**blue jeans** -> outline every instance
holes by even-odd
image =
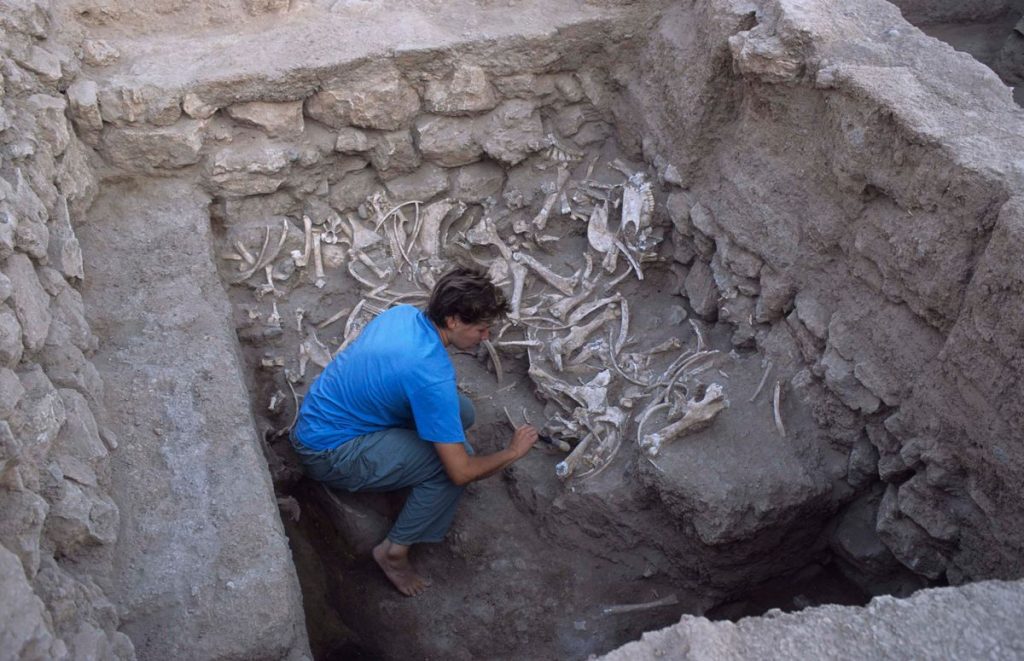
[[[391,542],[404,545],[425,542],[440,542],[444,537],[454,517],[459,497],[464,489],[449,480],[432,442],[425,441],[411,428],[392,428],[354,438],[333,449],[317,451],[306,448],[293,437],[292,445],[303,464],[308,476],[334,489],[349,491],[385,492],[411,487],[411,491],[388,537]],[[475,422],[475,410],[471,401],[459,393],[460,415],[464,430]],[[473,454],[472,447],[464,441],[468,453]]]

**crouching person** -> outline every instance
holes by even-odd
[[[505,449],[488,455],[475,455],[464,433],[476,417],[471,401],[456,391],[456,374],[446,348],[471,350],[488,337],[491,323],[509,311],[506,297],[480,269],[457,268],[442,276],[432,292],[425,312],[408,305],[393,307],[372,320],[346,350],[333,359],[309,388],[292,433],[292,444],[310,477],[336,490],[385,492],[411,487],[402,510],[386,538],[373,549],[373,557],[396,588],[407,596],[418,595],[430,582],[415,572],[408,559],[412,544],[441,541],[451,525],[464,484],[492,475],[525,455],[537,439],[537,431],[528,425],[517,429]]]

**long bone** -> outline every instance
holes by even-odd
[[[562,479],[567,479],[576,471],[583,459],[583,457],[595,437],[593,433],[589,433],[580,441],[569,455],[555,466],[555,470],[556,476]]]
[[[313,245],[313,251],[315,274],[315,287],[319,289],[324,287],[326,284],[321,243],[321,234],[318,232],[314,234]]]
[[[507,262],[513,278],[513,292],[510,307],[509,318],[516,319],[520,318],[520,313],[527,272],[526,267],[516,262]]]
[[[636,274],[638,280],[642,281],[644,279],[644,275],[642,271],[639,263],[633,256],[628,247],[619,240],[615,238],[615,245],[619,251],[624,255]]]
[[[587,236],[589,245],[595,250],[605,256],[602,262],[602,267],[608,273],[615,272],[617,249],[615,235],[608,229],[608,210],[607,203],[599,206],[595,206],[590,216],[587,227]]]
[[[566,317],[570,312],[584,301],[587,300],[597,287],[597,281],[588,282],[585,280],[580,292],[572,296],[566,297],[551,305],[548,309],[553,316],[560,320],[565,321]]]
[[[312,247],[313,238],[312,233],[312,222],[308,215],[303,215],[304,239],[304,247],[303,251],[292,250],[291,255],[294,262],[297,267],[307,267]]]
[[[418,241],[421,252],[430,257],[438,257],[441,245],[441,238],[440,234],[443,221],[456,205],[452,199],[444,199],[429,205],[423,210],[421,216],[422,224],[418,234]]]
[[[786,432],[781,415],[781,381],[776,381],[773,396],[773,415],[776,428],[782,438],[786,438]]]
[[[256,296],[260,298],[267,294],[270,294],[276,297],[279,293],[274,284],[273,264],[268,264],[264,270],[266,281],[265,283],[261,283],[256,289]]]
[[[378,278],[386,281],[390,279],[391,275],[391,270],[386,268],[382,269],[368,254],[356,248],[349,249],[349,257],[356,259],[368,267],[374,274]]]
[[[648,434],[641,439],[640,446],[650,457],[657,456],[662,445],[676,439],[685,434],[696,432],[710,424],[714,419],[728,404],[724,397],[723,387],[716,383],[712,383],[706,390],[704,396],[699,400],[694,399],[688,401],[688,409],[683,417],[676,422],[656,432]]]
[[[551,211],[558,199],[559,193],[555,192],[547,196],[540,210],[534,218],[532,222],[537,231],[543,231],[545,228]]]
[[[496,379],[499,386],[501,385],[503,378],[503,370],[501,361],[497,351],[492,343],[488,339],[484,339],[481,343],[484,347],[492,361],[495,369]]]
[[[466,239],[472,244],[477,245],[490,245],[496,247],[503,258],[511,264],[513,261],[513,253],[507,244],[503,241],[498,233],[493,220],[489,217],[485,216],[472,228],[465,235]]]
[[[578,273],[571,277],[562,276],[549,269],[531,256],[524,252],[513,252],[512,257],[514,261],[521,263],[533,270],[539,277],[566,295],[572,295],[578,281]]]
[[[561,372],[563,356],[568,356],[585,344],[590,335],[608,322],[616,318],[619,311],[611,307],[606,307],[603,312],[588,323],[574,329],[566,336],[554,339],[549,346],[549,353],[557,369]]]
[[[565,322],[570,327],[576,326],[584,320],[589,315],[598,310],[623,300],[621,294],[617,293],[611,296],[586,303],[575,310]]]
[[[256,263],[256,259],[248,250],[241,240],[236,240],[233,244],[245,265],[239,265],[240,272],[246,268],[251,268]]]

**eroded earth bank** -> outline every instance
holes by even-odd
[[[669,2],[286,2],[3,2],[0,224],[0,574],[5,596],[0,652],[5,658],[587,658],[672,625],[612,657],[761,656],[791,640],[791,655],[956,650],[963,656],[1024,654],[1013,615],[1023,613],[1024,526],[1021,377],[1024,372],[1024,203],[1020,200],[1024,122],[1011,94],[1017,33],[1009,33],[987,66],[918,30],[885,1],[846,7],[786,0]],[[473,444],[495,450],[522,420],[541,426],[565,447],[540,447],[503,474],[469,488],[448,540],[413,556],[436,585],[415,600],[398,596],[366,556],[400,506],[399,497],[333,494],[303,478],[285,437],[302,395],[323,366],[377,313],[396,303],[421,304],[435,279],[454,264],[479,264],[511,293],[514,311],[479,355],[453,355],[462,388],[478,404]],[[962,23],[965,15],[903,3],[902,10],[927,31]],[[985,21],[1012,26],[1021,8],[991,2]]]

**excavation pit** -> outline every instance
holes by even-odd
[[[710,2],[435,3],[411,0],[383,8],[364,2],[246,3],[247,12],[210,6],[195,14],[78,2],[63,8],[59,25],[84,58],[76,75],[60,79],[75,135],[52,128],[53,104],[30,98],[46,139],[61,144],[62,200],[38,288],[60,301],[57,326],[74,346],[39,358],[56,387],[76,390],[98,411],[113,467],[95,479],[61,455],[39,489],[52,498],[52,480],[108,487],[120,532],[57,545],[53,560],[84,568],[118,607],[119,626],[143,657],[299,658],[307,636],[314,658],[589,658],[694,615],[726,620],[828,604],[862,605],[877,594],[904,597],[924,588],[1021,575],[1023,539],[1012,525],[1024,508],[1009,486],[1022,471],[1019,404],[1010,396],[1019,380],[1021,287],[1020,116],[1008,89],[985,67],[916,31],[886,2],[851,8]],[[461,388],[477,405],[470,439],[479,452],[503,448],[515,423],[531,422],[580,451],[539,447],[500,475],[468,486],[446,542],[414,548],[413,560],[435,584],[414,600],[399,595],[367,556],[401,506],[402,495],[332,493],[303,476],[287,436],[302,395],[322,368],[373,316],[395,304],[422,305],[433,281],[456,263],[486,267],[513,299],[515,312],[493,328],[492,350],[453,354]],[[87,276],[79,287],[96,346],[67,317],[65,280],[81,279],[71,246],[77,234]],[[669,439],[663,433],[703,414],[707,418]],[[45,389],[38,376],[23,379],[32,400]],[[47,60],[29,49],[23,60],[44,71]],[[38,335],[19,298],[19,322]],[[231,618],[262,624],[249,636]],[[25,230],[18,248],[38,259]]]

